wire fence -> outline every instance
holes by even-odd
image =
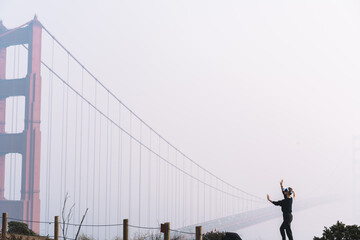
[[[196,235],[196,233],[192,232],[181,231],[179,230],[170,229],[170,232],[172,232],[184,234],[192,235]]]
[[[158,236],[154,238],[152,234],[134,237],[134,239],[140,239],[144,240],[148,239],[162,239],[167,240],[161,237],[160,234],[163,233],[161,227],[156,227],[140,226],[128,224],[121,223],[107,224],[93,224],[89,225],[83,224],[85,225],[75,223],[65,222],[58,222],[59,225],[63,230],[65,226],[67,226],[86,227],[84,226],[93,227],[119,227],[119,226],[123,227],[132,228],[140,230],[154,230],[158,232]],[[169,236],[172,235],[172,239],[178,239],[179,236],[186,239],[192,239],[197,236],[197,232],[183,231],[169,228],[168,230]],[[19,218],[6,217],[5,221],[10,221],[7,223],[14,222],[18,222],[27,223],[32,222],[42,224],[56,225],[56,221],[34,221],[18,219]],[[85,239],[90,239],[88,238],[77,238],[79,237],[74,238],[69,236],[59,235],[57,238],[53,235],[48,235],[46,236],[41,236],[49,239],[66,239],[70,240]],[[200,236],[207,240],[211,240],[204,234],[199,231]],[[4,219],[4,216],[0,216],[1,219]],[[94,238],[89,237],[93,240]]]
[[[104,227],[125,227],[124,223],[102,224],[80,224],[76,223],[66,222],[62,221],[64,222],[58,222],[60,228],[64,229],[68,226],[73,226],[81,228],[82,227],[95,227],[99,228]],[[13,222],[21,222],[26,224],[29,223],[36,223],[41,224],[56,225],[56,221],[36,221],[17,219],[19,218],[6,217],[6,220],[8,223]],[[161,232],[161,227],[159,227],[139,226],[130,224],[126,224],[126,227],[141,230],[151,230],[156,231],[159,235]],[[186,238],[192,238],[189,236],[194,236],[197,234],[194,232],[183,231],[175,229],[174,229],[170,229],[168,230],[171,235],[171,233],[178,234],[175,236],[184,235],[188,235],[188,237],[183,237]],[[76,240],[76,238],[75,238],[61,235],[57,237],[60,239]],[[139,235],[138,238],[144,239],[151,238],[152,240],[151,234],[146,237],[145,235],[141,237]],[[46,238],[55,239],[55,235],[47,235]],[[1,215],[0,219],[4,219]]]

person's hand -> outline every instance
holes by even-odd
[[[267,196],[267,200],[271,202],[269,195],[268,193]]]
[[[283,178],[280,182],[280,185],[283,186]]]

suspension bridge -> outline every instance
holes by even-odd
[[[133,231],[157,229],[160,223],[171,222],[171,227],[179,231],[192,232],[195,225],[203,225],[206,231],[216,229],[227,231],[235,231],[247,226],[277,217],[282,213],[268,209],[268,202],[263,198],[244,191],[210,172],[173,145],[129,108],[87,68],[35,17],[32,21],[13,29],[7,29],[1,22],[0,27],[0,210],[9,212],[9,218],[24,220],[35,231],[47,236],[52,231],[50,224],[55,216],[63,217],[62,212],[72,212],[70,223],[79,223],[87,208],[88,210],[82,230],[86,234],[97,239],[111,239],[122,234],[119,225],[123,219],[129,219],[131,226],[138,226]],[[75,228],[70,228],[70,235],[75,233]],[[66,207],[64,202],[67,195],[69,196]]]

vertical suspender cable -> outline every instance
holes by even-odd
[[[97,219],[100,221],[101,221],[100,212],[100,202],[101,192],[100,194],[101,186],[101,163],[102,145],[102,115],[100,115],[99,118],[99,143],[98,160],[98,190],[97,209],[98,215]],[[98,229],[98,239],[100,239],[100,232]]]
[[[47,153],[47,164],[46,191],[46,210],[45,221],[49,221],[50,216],[49,211],[50,205],[51,177],[50,171],[51,169],[51,158],[52,130],[52,107],[53,79],[53,74],[50,70],[49,73],[49,87],[48,92],[49,90],[48,101],[48,133],[47,140],[48,144]],[[53,70],[54,58],[54,41],[52,38],[52,48],[51,55],[52,60],[51,67]],[[47,224],[46,232],[48,235],[49,231],[49,227]]]
[[[246,198],[246,211],[249,211],[249,207],[248,204],[249,206],[248,198]]]
[[[169,194],[170,190],[169,192],[170,185],[169,176],[169,164],[167,164],[167,191],[165,191],[166,193],[167,198],[166,203],[166,217],[167,221],[171,221],[169,219],[169,198],[170,192]],[[167,159],[170,163],[169,150],[169,146],[167,143]]]
[[[245,212],[245,198],[243,197],[242,204],[242,212]],[[244,196],[244,193],[242,193],[242,197],[243,195]]]
[[[234,212],[237,214],[239,213],[238,208],[238,203],[240,198],[239,193],[240,192],[236,189],[234,189],[234,193],[235,191],[234,195],[236,196],[234,199],[234,208],[235,208]]]
[[[138,208],[139,212],[139,219],[138,221],[140,227],[141,225],[141,194],[142,196],[141,191],[142,171],[142,125],[140,121],[140,133],[139,154],[139,201],[138,205],[139,204]],[[140,234],[140,230],[139,228],[139,232]]]
[[[223,190],[224,190],[223,195],[223,202],[224,212],[224,216],[227,216],[228,202],[228,193],[227,195],[228,191],[227,184],[225,183],[223,183],[223,187],[224,185]]]
[[[79,176],[79,205],[78,218],[80,222],[81,218],[81,214],[80,216],[81,209],[81,207],[82,197],[81,199],[82,193],[82,170],[82,162],[83,140],[83,101],[81,101],[80,108],[80,147],[79,156],[80,162],[79,171],[80,169]],[[81,78],[81,93],[82,97],[83,95],[84,86],[83,88],[84,77],[84,70],[82,67]],[[87,183],[88,185],[88,182]]]
[[[111,208],[111,203],[112,182],[112,158],[113,154],[112,156],[113,137],[113,133],[112,129],[113,125],[114,124],[110,123],[110,152],[109,156],[110,164],[110,169],[109,177],[110,181],[109,186],[110,191],[109,192],[109,205],[110,207],[107,209],[109,209],[108,222],[109,224],[111,221],[111,217],[112,213]],[[108,238],[110,238],[110,228],[108,228],[109,230],[108,234]],[[108,104],[109,106],[109,103]]]
[[[185,223],[186,215],[186,188],[185,184],[186,186],[186,180],[185,182],[186,178],[184,177],[186,177],[184,173],[182,174],[183,178],[183,223],[182,225],[183,227],[186,226],[186,221]],[[186,172],[185,165],[185,158],[182,154],[183,164],[183,168],[184,172]]]
[[[233,206],[232,213],[235,213],[236,212],[235,201],[238,199],[234,197],[230,197],[232,198],[232,203],[233,201],[232,206]],[[233,188],[232,187],[233,191],[233,196],[236,196],[235,189]]]
[[[65,112],[65,90],[67,86],[64,84],[63,83],[62,101],[63,99],[62,112],[62,119],[61,124],[62,122],[61,131],[61,159],[60,163],[61,167],[60,172],[60,195],[59,199],[60,201],[60,205],[59,203],[60,208],[59,212],[62,212],[63,191],[63,190],[64,164],[64,138]]]
[[[78,129],[77,131],[78,125],[78,97],[76,94],[75,99],[76,97],[75,106],[75,132],[74,130],[75,136],[75,140],[74,149],[75,147],[74,156],[74,181],[73,183],[74,201],[76,204],[76,195],[77,189],[76,191],[77,179],[77,151],[78,133],[77,135]],[[76,216],[76,208],[74,208],[74,216]],[[75,230],[75,226],[73,226],[73,235],[76,235],[74,234]],[[80,212],[80,209],[78,209],[78,212]],[[80,222],[80,219],[78,219],[78,222]],[[81,172],[81,169],[80,170]]]
[[[90,162],[90,125],[91,113],[90,109],[91,107],[92,106],[88,105],[88,113],[87,118],[88,116],[87,135],[87,147],[86,151],[87,155],[86,160],[87,158],[86,165],[86,208],[89,208],[89,180]],[[88,218],[86,218],[86,223],[88,226]]]
[[[251,195],[250,198],[250,210],[253,210],[253,203]]]
[[[203,172],[204,176],[203,191],[203,222],[205,222],[206,218],[206,184],[205,186],[206,178],[206,173],[205,171]],[[210,189],[209,190],[210,192]]]
[[[200,183],[198,179],[197,181],[197,223],[201,222],[200,221]],[[197,167],[197,178],[200,179],[199,171],[199,167]]]
[[[229,185],[226,184],[227,188],[227,190],[225,194],[225,214],[228,215],[230,202],[229,201],[229,197],[230,199],[229,195],[230,191],[229,190]]]
[[[181,205],[182,201],[181,196],[184,194],[182,181],[182,172],[178,172],[178,187],[179,191],[177,196],[178,200],[178,216],[179,214],[178,221],[178,227],[182,227],[182,210],[181,212],[182,203]],[[180,169],[181,163],[181,158],[182,154],[178,151],[178,154],[180,154],[179,158],[179,162],[178,164]],[[182,169],[184,170],[183,167]]]
[[[69,114],[68,116],[69,108],[69,90],[67,86],[66,89],[66,120],[65,125],[66,123],[65,132],[65,177],[64,182],[65,180],[64,186],[65,184],[64,188],[67,194],[67,176],[68,172],[67,171],[68,153],[68,128]],[[68,53],[67,70],[67,82],[69,85],[70,71],[70,56]]]
[[[217,190],[215,192],[216,197],[215,195],[215,217],[218,217],[218,212],[220,207],[219,205],[219,201],[218,197],[219,195],[219,191]],[[218,179],[214,179],[216,180],[216,189],[219,189],[218,186]]]
[[[234,206],[233,202],[234,204],[234,199],[233,194],[234,196],[233,188],[230,187],[230,192],[228,193],[233,195],[229,195],[229,200],[230,200],[229,204],[230,208],[229,211],[230,215],[232,213],[234,213]]]
[[[163,161],[163,189],[162,187],[163,191],[164,197],[163,195],[164,201],[163,205],[164,211],[164,221],[170,221],[168,217],[167,205],[168,193],[167,184],[169,183],[168,176],[168,163]],[[165,145],[162,149],[165,158],[167,157],[166,152],[167,154],[166,147],[165,149],[167,143],[163,141],[164,145]]]
[[[88,105],[88,116],[87,135],[87,146],[86,153],[87,157],[86,164],[86,208],[89,208],[89,180],[90,162],[90,122],[91,116],[90,105]],[[85,219],[87,225],[88,225],[88,218]],[[86,227],[86,228],[87,229],[89,227]]]
[[[176,169],[172,166],[170,166],[171,172],[171,196],[170,206],[171,212],[171,218],[175,225],[176,228],[176,218],[174,213],[175,211],[176,203],[176,199],[174,197],[176,186]],[[174,163],[176,167],[176,161],[175,156],[176,156],[174,153],[174,162]],[[174,152],[175,153],[175,149],[174,148]]]
[[[179,187],[181,190],[179,193],[178,198],[179,196],[179,212],[180,218],[179,223],[179,227],[184,227],[183,223],[184,215],[184,211],[182,211],[183,206],[183,202],[185,194],[184,181],[184,176],[183,172],[181,172],[179,174]],[[182,167],[183,171],[185,171],[183,163],[184,163],[183,160],[184,159],[182,154],[179,150],[180,157],[181,155],[179,162],[179,166],[182,165]]]
[[[121,218],[121,202],[122,193],[121,195],[122,185],[122,131],[119,127],[119,131],[118,135],[119,139],[118,156],[118,172],[119,170],[118,177],[118,195],[117,200],[118,200],[117,204],[118,208],[117,213],[118,213],[117,222],[120,222]],[[121,103],[119,106],[119,126],[121,126]],[[119,237],[119,229],[121,228],[117,227],[117,234]]]
[[[219,193],[219,212],[218,216],[220,217],[224,216],[222,215],[223,213],[223,200],[222,202],[223,198],[222,200],[223,196],[222,194],[219,190],[218,195]],[[220,184],[219,184],[221,188],[222,190],[223,188],[223,186],[221,181]]]
[[[229,185],[225,184],[225,188],[223,189],[226,189],[223,195],[224,195],[224,212],[225,216],[227,216],[228,208],[228,186]]]
[[[193,208],[194,208],[193,204],[194,205],[193,201],[194,201],[192,197],[191,196],[193,196],[194,192],[193,191],[193,185],[195,185],[191,182],[194,181],[190,178],[189,177],[190,187],[190,195],[189,194],[190,202],[190,220],[192,225],[194,222],[193,216],[194,214]],[[193,167],[191,162],[190,164],[190,176],[192,176],[193,172]]]
[[[242,207],[243,203],[243,199],[242,194],[239,190],[238,195],[239,196],[238,203],[238,213],[242,213],[243,211]]]
[[[186,177],[188,178],[187,184],[188,183],[189,188],[187,189],[190,189],[188,198],[189,210],[189,217],[190,221],[189,224],[193,224],[194,222],[193,218],[194,212],[194,199],[196,198],[192,196],[194,196],[193,187],[194,183],[192,182],[194,181],[191,176],[193,176],[193,164],[190,160],[189,162],[190,166],[190,176]]]
[[[168,173],[167,168],[168,170],[168,165],[165,161],[164,163],[163,170],[164,175],[163,179],[163,183],[164,199],[164,217],[165,221],[169,222],[168,215],[167,207],[168,191],[167,187],[168,179]]]
[[[148,184],[147,188],[148,194],[148,216],[147,226],[150,226],[150,222],[151,208],[151,174],[151,163],[152,165],[151,157],[151,153],[152,152],[148,151]],[[152,149],[152,133],[150,128],[149,137],[149,147],[151,151]]]
[[[176,192],[176,170],[172,165],[171,167],[171,173],[172,171],[171,177],[172,181],[171,196],[171,214],[171,218],[175,225],[173,226],[177,227],[176,222],[176,200],[174,196],[175,196]],[[174,149],[174,163],[176,167],[176,149]]]
[[[222,215],[220,216],[224,217],[225,215],[225,198],[224,193],[220,193],[221,195],[221,207],[222,211],[221,209]],[[225,189],[224,184],[224,182],[221,182],[222,188],[220,189]]]
[[[237,198],[233,197],[232,196],[233,201],[233,205],[232,203],[233,207],[232,212],[235,213],[236,211],[236,206],[235,206]],[[233,190],[233,195],[236,196],[237,196],[234,188],[232,188]]]
[[[232,200],[232,208],[231,212],[232,214],[236,213],[236,203],[237,197],[236,192],[234,188],[232,188],[232,192],[233,196],[230,196]]]
[[[227,215],[232,212],[232,199],[231,192],[232,194],[231,187],[230,188],[228,184],[228,191],[227,195],[228,201],[227,206],[228,210],[227,213],[228,213]]]
[[[176,169],[174,174],[175,180],[175,185],[174,192],[175,198],[174,203],[175,217],[174,222],[177,224],[174,226],[178,227],[179,223],[178,205],[179,201],[179,200],[177,196],[178,191],[180,191],[180,189],[178,185],[178,177],[179,173]],[[178,153],[176,149],[175,150],[175,166],[178,167],[178,162],[177,155]]]
[[[94,136],[93,161],[93,173],[92,178],[93,176],[92,187],[93,199],[92,204],[93,211],[92,218],[92,222],[94,225],[95,219],[95,181],[96,157],[96,149],[97,143],[96,145],[97,133],[97,112],[95,108],[94,110]],[[95,82],[95,107],[97,107],[97,85]],[[92,234],[94,237],[94,228],[92,228]]]
[[[211,188],[209,188],[209,206],[208,204],[209,208],[209,220],[212,220],[212,210],[213,208],[212,203],[212,199],[213,195],[212,197],[213,189]],[[209,175],[210,181],[210,185],[213,186],[212,183],[212,177],[213,176]]]
[[[177,186],[177,170],[172,167],[173,171],[172,178],[173,179],[172,182],[173,182],[172,185],[173,185],[171,193],[172,193],[172,208],[171,206],[172,212],[172,217],[174,224],[175,227],[177,227],[177,216],[176,211],[177,206],[176,191],[178,189]],[[176,149],[174,149],[175,157],[174,155],[175,167],[177,167],[177,154]]]
[[[109,135],[109,121],[106,121],[106,171],[105,182],[106,180],[105,187],[105,225],[107,225],[108,221],[107,216],[108,218],[108,187],[109,181],[108,183],[109,175]],[[108,91],[107,98],[107,116],[109,116],[109,93]],[[107,238],[108,227],[106,227],[105,230],[105,238]]]
[[[222,192],[221,194],[222,198],[221,197],[222,205],[222,217],[225,217],[226,215],[225,213],[226,209],[226,205],[225,207],[226,203],[226,199],[225,192]],[[221,183],[222,187],[221,189],[223,189],[225,191],[225,185],[224,187],[225,183],[223,182]]]
[[[132,170],[132,136],[132,112],[130,112],[130,132],[129,141],[130,139],[129,146],[130,153],[129,162],[129,204],[128,219],[132,218],[131,217],[131,196],[132,180],[131,182],[132,176],[131,178]]]
[[[161,156],[160,143],[161,145],[160,140],[161,140],[159,134],[158,137],[158,148],[157,165],[157,176],[156,193],[156,211],[157,221],[159,222],[163,222],[160,219],[160,210],[161,192],[160,185],[161,181],[160,156]]]
[[[237,196],[239,197],[237,201],[237,213],[240,213],[240,193],[238,189],[237,191]]]
[[[178,188],[177,195],[178,207],[177,211],[178,217],[178,227],[181,227],[182,223],[181,214],[182,216],[181,207],[181,196],[182,190],[181,192],[182,182],[181,180],[182,172],[178,171],[177,176],[177,182]],[[181,170],[181,157],[179,156],[182,156],[180,152],[178,150],[177,152],[179,157],[178,158],[178,166]]]

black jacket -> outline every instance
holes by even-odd
[[[284,194],[284,199],[279,201],[273,201],[273,204],[277,206],[281,206],[281,209],[284,214],[287,214],[292,213],[292,208],[293,198],[287,198]]]

